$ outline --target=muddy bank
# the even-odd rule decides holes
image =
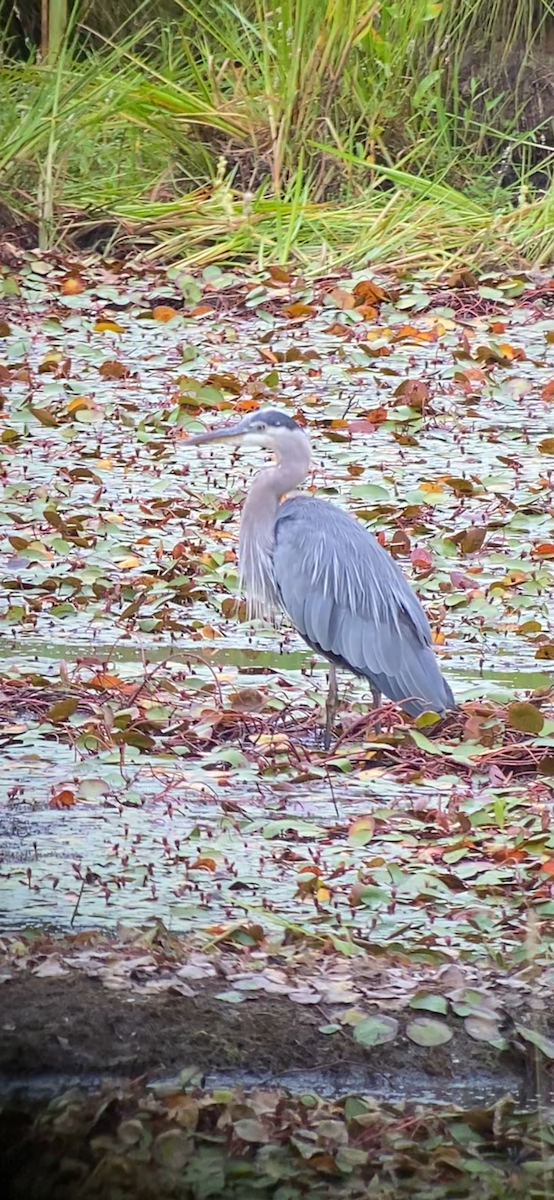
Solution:
[[[2,986],[0,1032],[0,1174],[9,1200],[125,1200],[207,1200],[208,1196],[239,1200],[360,1200],[370,1194],[385,1200],[456,1194],[459,1200],[515,1200],[527,1195],[531,1171],[536,1200],[553,1195],[542,1189],[546,1109],[537,1111],[534,1092],[537,1082],[531,1059],[515,1049],[504,1053],[470,1039],[459,1021],[447,1046],[418,1047],[405,1036],[405,1019],[395,1043],[365,1047],[355,1043],[350,1027],[326,1034],[332,1014],[326,1005],[304,1006],[282,997],[254,998],[236,1006],[216,998],[217,984],[204,985],[194,996],[171,994],[145,997],[131,991],[110,992],[100,981],[79,976],[45,981],[23,973]]]
[[[3,1089],[13,1092],[14,1083],[33,1092],[33,1081],[42,1080],[42,1089],[53,1093],[79,1078],[87,1087],[100,1077],[129,1078],[145,1075],[161,1077],[195,1067],[199,1076],[251,1085],[315,1086],[326,1094],[352,1088],[381,1095],[467,1099],[471,1102],[496,1099],[507,1092],[524,1100],[534,1095],[535,1083],[526,1055],[514,1049],[500,1052],[467,1036],[461,1022],[452,1021],[453,1039],[444,1046],[417,1046],[402,1034],[392,1043],[366,1047],[354,1041],[351,1028],[337,1026],[335,1033],[324,1032],[334,1015],[326,1006],[303,1006],[284,997],[254,998],[239,1006],[217,999],[218,985],[204,986],[195,996],[171,995],[143,998],[133,992],[116,993],[106,990],[99,981],[82,976],[46,981],[25,974],[3,986],[0,1037],[0,1072]]]

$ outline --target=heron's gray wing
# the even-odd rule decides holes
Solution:
[[[295,497],[282,504],[277,515],[273,561],[275,578],[284,609],[307,642],[333,660],[368,678],[373,687],[415,715],[430,708],[439,711],[456,706],[450,687],[441,675],[431,644],[430,629],[421,605],[396,563],[362,524],[330,503],[306,497]]]

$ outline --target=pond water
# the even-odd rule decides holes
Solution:
[[[401,779],[377,758],[369,736],[365,761],[340,753],[330,763],[320,751],[317,728],[325,697],[326,671],[288,626],[238,621],[229,608],[237,587],[235,554],[241,498],[263,455],[187,449],[185,433],[227,418],[240,398],[303,411],[313,439],[314,469],[309,486],[357,515],[388,544],[401,531],[400,559],[440,633],[436,652],[459,701],[484,696],[500,704],[550,683],[548,656],[540,648],[550,645],[554,519],[551,500],[553,456],[540,450],[552,433],[552,403],[543,392],[552,379],[554,318],[523,299],[487,316],[458,320],[449,306],[426,303],[423,283],[404,286],[411,305],[385,304],[370,325],[328,300],[306,324],[296,324],[275,313],[273,293],[231,312],[176,316],[168,324],[152,319],[147,293],[159,294],[159,284],[98,273],[80,296],[62,296],[55,269],[29,272],[10,310],[0,347],[4,396],[0,641],[3,658],[0,909],[3,927],[140,924],[161,918],[169,928],[211,939],[231,923],[260,922],[277,939],[291,929],[405,946],[422,955],[509,953],[519,940],[522,905],[520,867],[490,862],[484,846],[511,823],[534,832],[525,783],[496,784],[477,771],[463,779],[447,764],[441,777]],[[207,727],[202,754],[184,738],[169,751],[93,738],[80,709],[59,724],[37,709],[37,693],[84,686],[103,673],[120,681],[94,693],[95,717],[110,728],[146,678],[160,681],[159,721]],[[230,709],[245,689],[255,690],[254,713],[240,735],[218,738],[215,710]],[[467,852],[435,813],[454,804],[473,830]],[[343,677],[344,709],[358,716],[368,702],[365,683]],[[372,880],[362,910],[351,907],[352,889],[368,869]],[[373,818],[369,838],[356,837],[356,821]],[[396,391],[406,378],[425,389],[402,396]],[[286,735],[275,722],[280,713],[287,713]]]

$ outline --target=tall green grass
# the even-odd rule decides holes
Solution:
[[[390,263],[468,259],[547,262],[553,257],[552,188],[534,197],[530,183],[539,148],[546,175],[554,155],[553,120],[543,119],[542,127],[522,133],[517,88],[487,81],[480,67],[492,54],[498,67],[517,51],[522,68],[554,33],[554,4],[545,0],[311,0],[175,0],[176,22],[147,24],[109,36],[87,21],[85,3],[69,6],[67,23],[64,0],[49,0],[57,15],[55,40],[46,54],[29,55],[28,61],[5,61],[0,78],[0,187],[4,204],[36,225],[41,246],[50,247],[98,218],[138,238],[148,257],[177,258],[191,265],[223,259],[285,262],[295,257],[308,269],[371,258]],[[507,155],[518,165],[511,194],[499,186],[499,171]]]

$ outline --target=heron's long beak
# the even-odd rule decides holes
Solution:
[[[233,425],[225,426],[204,432],[187,438],[187,445],[200,445],[213,442],[232,441],[240,441],[249,430],[243,426],[246,424],[242,421]]]

